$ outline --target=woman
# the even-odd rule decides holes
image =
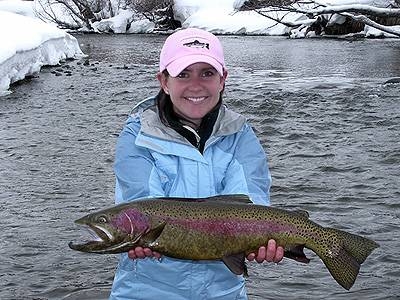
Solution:
[[[227,75],[222,47],[218,39],[212,34],[202,30],[190,28],[175,33],[167,38],[160,54],[160,71],[157,76],[161,88],[159,94],[140,103],[129,118],[119,138],[116,150],[115,170],[116,178],[116,204],[144,197],[185,197],[190,198],[207,197],[222,194],[248,194],[254,203],[268,205],[271,180],[264,151],[254,133],[244,117],[226,108],[221,101]],[[155,299],[172,300],[205,299],[247,299],[243,276],[234,275],[221,261],[195,261],[181,260],[163,257],[147,248],[138,247],[121,256],[111,292],[110,299]],[[270,240],[266,246],[247,256],[248,260],[279,262],[283,256],[283,248],[277,246],[274,240]]]

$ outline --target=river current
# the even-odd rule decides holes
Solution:
[[[222,36],[229,73],[225,95],[227,105],[242,113],[249,119],[268,154],[273,181],[270,200],[277,207],[308,210],[311,219],[322,225],[334,227],[371,238],[381,244],[362,266],[357,281],[349,292],[337,285],[319,258],[309,250],[306,254],[313,260],[307,265],[286,259],[277,265],[250,263],[247,283],[249,299],[400,299],[400,262],[398,251],[400,238],[400,83],[385,83],[394,78],[400,78],[400,40],[340,40],[318,39],[289,40],[282,37]],[[117,255],[98,255],[75,252],[68,248],[68,242],[80,236],[80,229],[73,224],[73,220],[87,213],[113,204],[114,179],[112,169],[116,139],[130,110],[140,100],[156,93],[158,89],[156,78],[159,50],[165,37],[156,35],[76,35],[82,49],[89,57],[63,63],[59,66],[45,68],[36,76],[12,87],[13,93],[0,99],[0,299],[107,299],[110,290],[117,259]]]

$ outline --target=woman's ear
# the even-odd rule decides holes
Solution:
[[[169,95],[169,93],[167,85],[167,75],[162,72],[158,72],[157,74],[157,78],[160,84],[161,89],[163,89],[166,94]]]
[[[223,76],[224,80],[226,80],[228,73],[229,72],[225,69],[223,69]]]
[[[226,69],[223,69],[223,76],[221,76],[220,85],[221,89],[220,87],[220,92],[222,92],[223,91],[225,87],[225,83],[228,73]]]

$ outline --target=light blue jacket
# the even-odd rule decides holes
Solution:
[[[116,203],[130,201],[137,198],[161,196],[165,197],[206,197],[223,194],[248,194],[254,203],[268,205],[271,179],[267,164],[266,155],[252,129],[246,122],[245,118],[222,105],[211,135],[206,144],[202,154],[182,136],[172,129],[162,124],[158,116],[157,108],[154,104],[154,98],[149,98],[139,104],[134,110],[121,133],[117,144],[114,170],[116,175]],[[122,253],[116,272],[109,300],[159,300],[222,300],[247,299],[243,276],[234,275],[221,261],[200,261],[180,260],[164,257],[160,260],[149,258],[132,260]]]

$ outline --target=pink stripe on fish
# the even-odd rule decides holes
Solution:
[[[264,234],[269,232],[274,233],[286,232],[297,233],[297,229],[291,224],[279,224],[273,221],[250,220],[236,219],[229,219],[223,220],[219,219],[197,220],[169,219],[168,223],[184,226],[186,228],[210,234],[233,236],[240,234]]]

